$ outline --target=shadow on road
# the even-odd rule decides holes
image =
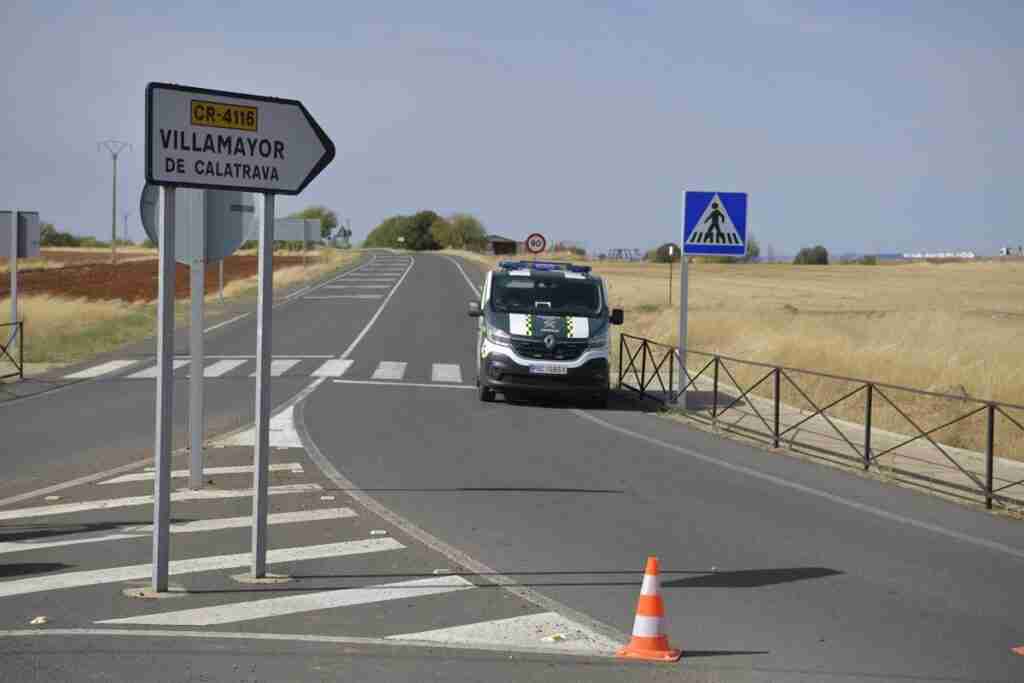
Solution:
[[[72,566],[63,563],[47,562],[37,562],[33,563],[24,563],[0,564],[0,578],[5,578],[58,571],[66,569]]]
[[[7,542],[34,540],[43,540],[48,538],[87,533],[119,530],[127,528],[144,526],[152,523],[152,519],[141,519],[143,520],[112,521],[89,523],[54,524],[0,526],[0,541]],[[192,520],[172,518],[170,523],[174,524]],[[26,544],[25,551],[32,549],[30,544]],[[140,534],[147,533],[143,530]]]
[[[806,568],[792,568],[752,570],[724,571],[678,579],[662,581],[661,586],[667,588],[752,588],[839,575],[843,572],[827,568],[810,567]]]

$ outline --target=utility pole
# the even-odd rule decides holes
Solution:
[[[112,263],[117,264],[116,239],[117,192],[117,164],[118,158],[121,152],[132,147],[131,143],[126,142],[113,139],[109,139],[98,142],[98,149],[106,149],[111,155],[113,166],[112,193],[112,237],[111,241],[112,257]]]
[[[124,211],[123,214],[123,226],[122,239],[126,241],[130,241],[128,233],[128,218],[132,212],[130,211]]]

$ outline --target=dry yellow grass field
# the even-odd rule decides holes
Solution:
[[[865,379],[962,396],[1024,404],[1024,261],[866,266],[800,266],[777,264],[690,264],[689,348],[761,362]],[[672,306],[668,305],[668,264],[593,261],[589,264],[608,281],[612,305],[626,310],[625,333],[675,345],[678,341],[679,295],[679,264],[674,264]],[[965,402],[916,397],[906,392],[890,392],[894,401],[922,426],[935,427],[974,408]],[[982,415],[937,432],[934,437],[951,445],[980,448],[984,438]],[[837,399],[856,385],[798,375],[800,386],[819,404]],[[1024,458],[1024,433],[1000,416],[997,425],[1001,456]],[[912,432],[906,421],[880,399],[875,402],[876,425],[903,433]],[[863,401],[859,397],[829,413],[857,421],[863,418]],[[729,366],[741,385],[758,380],[766,371],[742,366]],[[797,393],[784,387],[783,399],[792,406],[809,407]],[[703,364],[700,357],[688,358],[690,370],[699,370]],[[492,264],[499,259],[470,255],[481,263]],[[1024,425],[1024,411],[1010,411],[1014,418]],[[756,393],[771,396],[770,381]]]

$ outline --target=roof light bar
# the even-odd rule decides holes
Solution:
[[[561,271],[566,271],[585,274],[591,271],[591,266],[578,265],[567,262],[543,261],[502,261],[498,264],[500,269],[509,270]]]

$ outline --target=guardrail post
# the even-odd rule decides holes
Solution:
[[[641,347],[642,363],[640,383],[640,389],[641,397],[644,397],[646,393],[646,365],[648,350],[648,344],[646,339],[644,339]]]
[[[773,448],[779,448],[780,442],[780,380],[781,370],[777,366],[774,371],[774,423]]]
[[[674,392],[674,371],[673,373],[675,352],[674,348],[670,347],[669,352],[669,372],[668,395],[668,399],[669,403],[675,403]]]
[[[990,402],[987,406],[987,428],[986,451],[986,509],[992,509],[993,505],[994,463],[994,438],[995,416],[995,405]]]
[[[872,416],[873,384],[869,383],[866,386],[867,391],[866,395],[865,414],[864,451],[864,470],[869,471],[871,462],[871,444]]]
[[[713,395],[712,418],[713,419],[717,418],[718,396],[719,365],[720,361],[718,356],[714,356],[713,383]]]
[[[18,324],[18,331],[20,336],[19,343],[19,379],[24,380],[24,348],[25,344],[24,325],[23,321]]]

